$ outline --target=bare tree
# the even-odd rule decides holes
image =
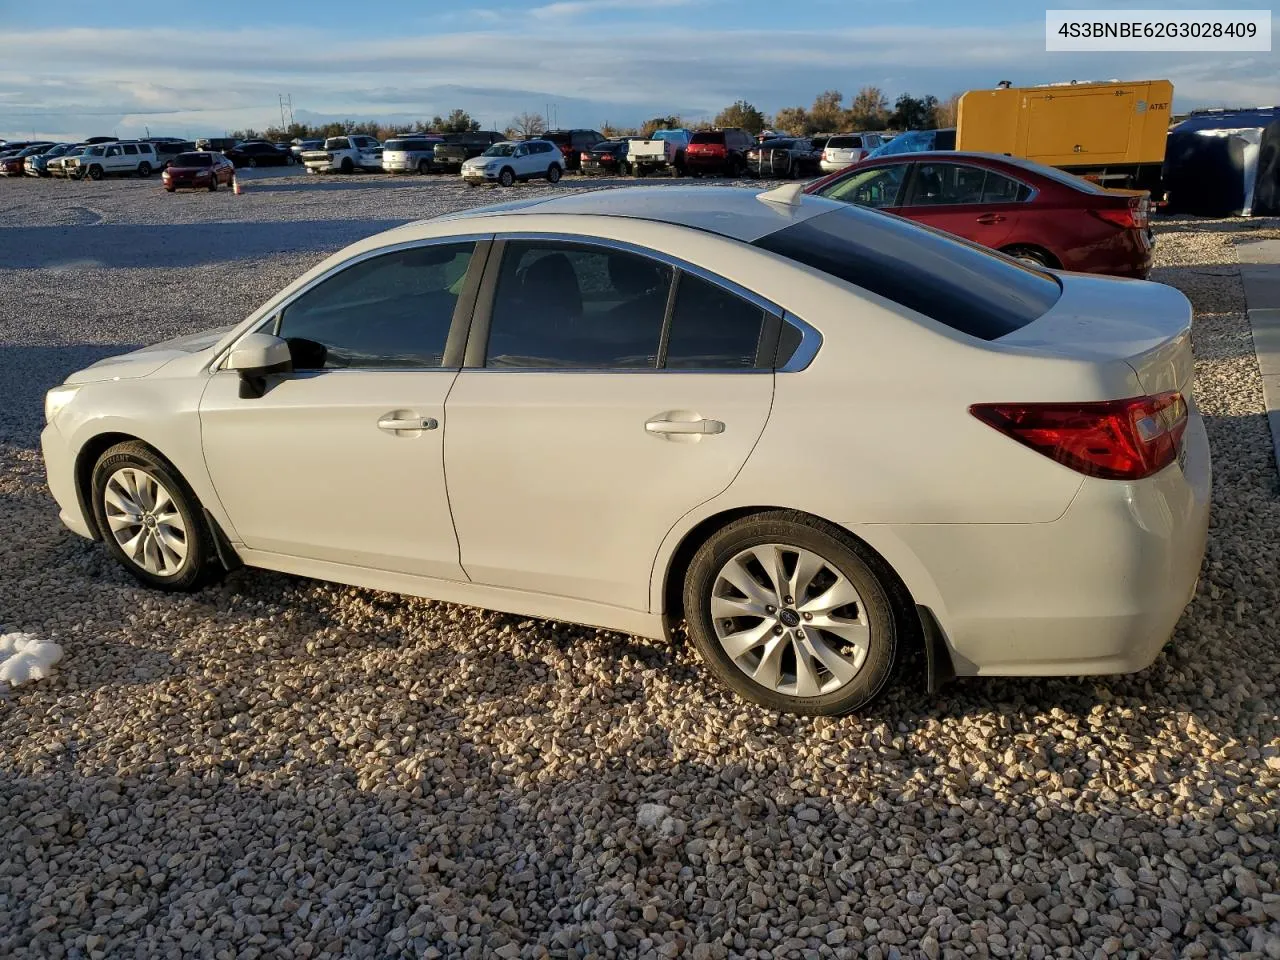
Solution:
[[[546,131],[545,119],[540,115],[526,111],[513,118],[511,122],[511,127],[520,137],[530,137],[540,135]]]
[[[954,93],[946,100],[938,103],[934,111],[934,126],[938,128],[945,128],[957,126],[959,104],[961,93]]]

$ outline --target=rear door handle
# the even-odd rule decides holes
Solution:
[[[677,420],[655,419],[645,422],[645,430],[650,433],[664,435],[707,435],[724,433],[725,425],[722,421],[709,419],[689,420]]]
[[[997,214],[984,214],[976,217],[976,222],[982,224],[993,224],[1002,222],[1006,219],[1003,215]]]
[[[437,429],[439,423],[433,418],[398,418],[389,416],[379,419],[377,424],[380,429],[392,432],[406,430],[412,430],[416,431]]]

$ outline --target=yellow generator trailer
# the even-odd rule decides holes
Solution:
[[[1081,82],[967,91],[958,102],[956,149],[1018,156],[1087,177],[1106,186],[1143,188],[1155,191],[1159,186],[1167,133],[1171,121],[1172,83],[1166,80]]]

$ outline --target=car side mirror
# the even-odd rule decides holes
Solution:
[[[266,379],[269,375],[292,372],[293,366],[292,357],[288,342],[271,334],[253,333],[243,338],[232,350],[225,365],[226,369],[238,371],[240,378],[239,396],[243,399],[259,399],[266,392]]]

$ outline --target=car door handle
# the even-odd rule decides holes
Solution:
[[[416,431],[437,429],[439,423],[433,418],[400,418],[388,416],[378,420],[377,425],[380,429],[391,432],[406,430],[412,430]]]
[[[654,419],[646,422],[645,426],[646,432],[662,435],[707,435],[724,433],[725,425],[722,421],[709,419],[683,420]]]
[[[993,224],[1002,222],[1006,219],[1003,215],[997,214],[984,214],[976,217],[976,222],[980,224]]]

